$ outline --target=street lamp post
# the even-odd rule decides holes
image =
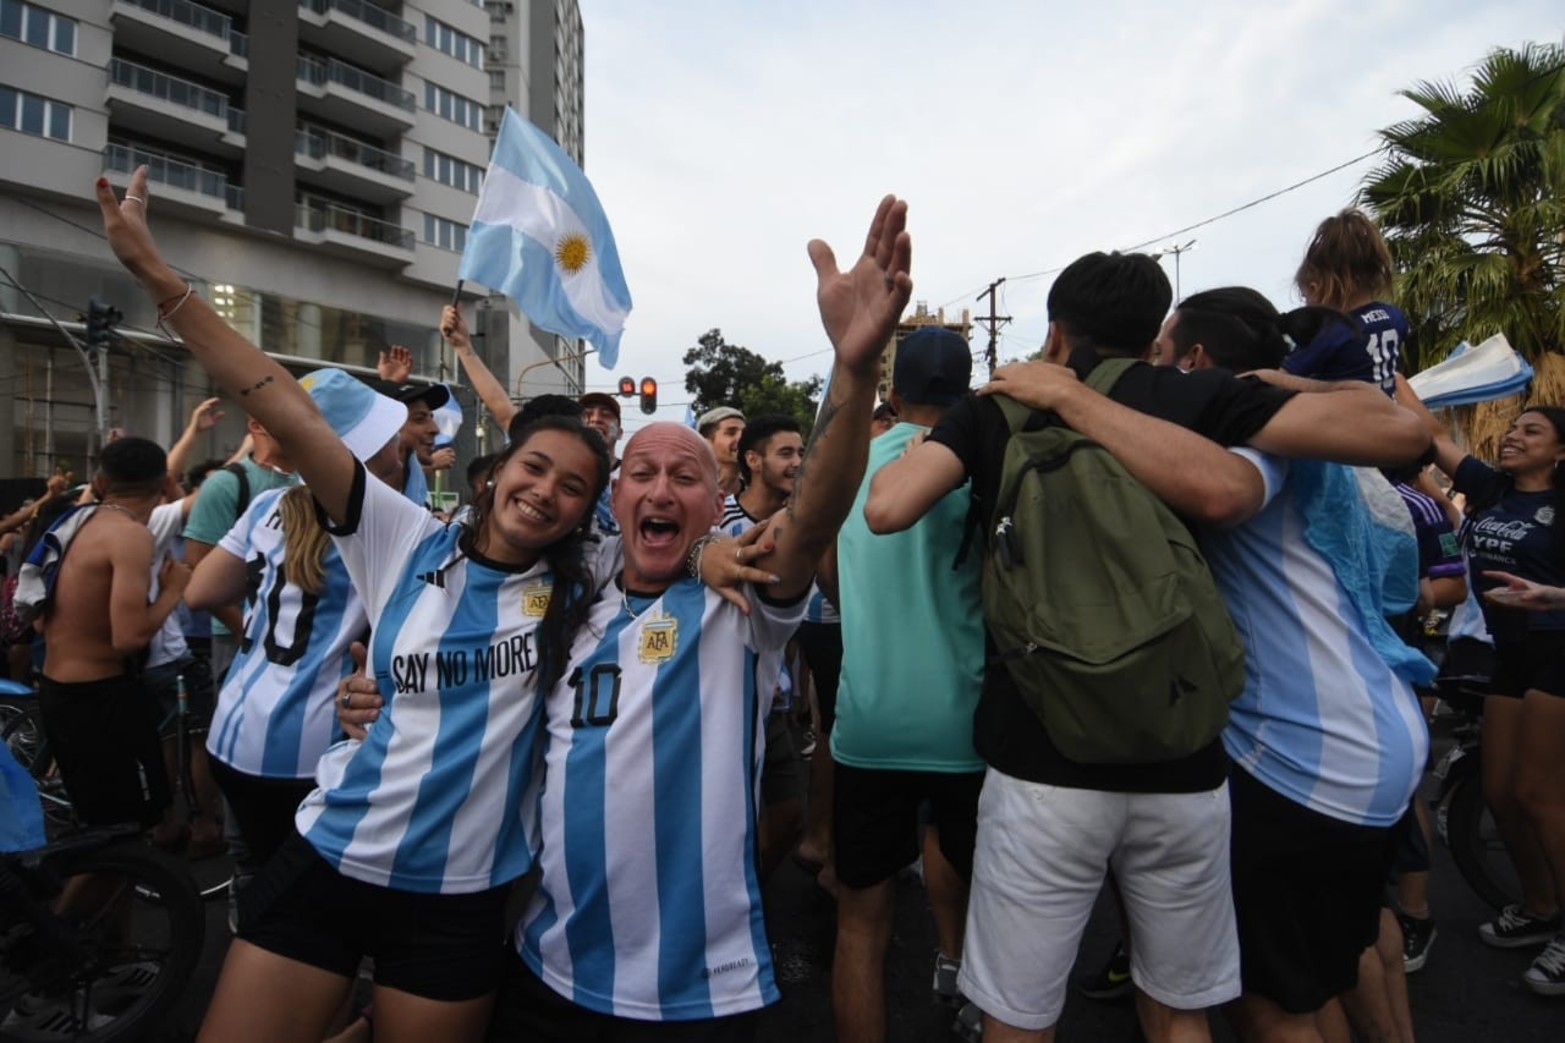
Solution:
[[[520,398],[522,394],[523,376],[531,370],[581,358],[597,352],[597,348],[593,347],[577,353],[545,360],[525,366],[518,372],[515,383],[515,392],[514,397]]]

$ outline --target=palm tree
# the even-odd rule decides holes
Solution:
[[[1361,196],[1384,230],[1399,270],[1398,298],[1414,325],[1415,369],[1440,360],[1460,338],[1475,343],[1498,331],[1541,372],[1565,373],[1565,189],[1565,47],[1530,43],[1519,50],[1495,49],[1479,64],[1467,91],[1448,83],[1421,83],[1400,93],[1424,112],[1380,131],[1388,158],[1367,177]]]

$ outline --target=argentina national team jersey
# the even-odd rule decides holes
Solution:
[[[295,826],[325,859],[351,878],[413,892],[455,894],[486,890],[521,876],[532,866],[530,815],[521,798],[534,764],[539,704],[532,683],[538,655],[534,633],[550,598],[552,576],[542,562],[522,571],[477,558],[460,549],[461,527],[445,525],[366,473],[359,465],[347,521],[333,536],[373,627],[368,663],[386,703],[364,742],[341,742],[320,759],[316,789],[299,809]]]
[[[323,589],[319,595],[307,594],[286,578],[285,549],[280,503],[286,490],[277,489],[259,495],[219,544],[219,548],[246,563],[254,595],[245,621],[244,640],[219,693],[206,745],[212,756],[241,773],[270,778],[298,779],[314,777],[317,762],[332,743],[342,738],[334,703],[339,680],[353,670],[348,646],[367,631],[365,611],[336,547],[326,548]]]
[[[764,923],[756,858],[758,787],[764,752],[763,703],[772,693],[756,679],[776,677],[782,649],[799,622],[804,600],[776,607],[748,588],[749,617],[695,580],[682,580],[655,599],[622,595],[618,583],[608,585],[576,638],[571,670],[547,700],[545,762],[539,805],[542,879],[516,939],[524,961],[550,987],[579,1006],[625,1018],[676,1021],[719,1017],[753,1010],[778,998]]]
[[[1309,545],[1304,534],[1303,516],[1287,480],[1287,463],[1249,450],[1235,450],[1255,462],[1265,478],[1267,503],[1255,517],[1235,528],[1201,532],[1201,544],[1246,650],[1246,681],[1222,737],[1226,751],[1240,767],[1283,796],[1330,818],[1376,828],[1393,826],[1405,811],[1427,759],[1428,735],[1415,693],[1383,660],[1367,636],[1367,625],[1327,561]]]

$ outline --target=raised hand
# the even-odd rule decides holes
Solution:
[[[880,202],[866,238],[862,254],[848,272],[839,271],[833,250],[823,240],[811,240],[807,248],[818,277],[817,299],[823,325],[841,364],[862,373],[871,370],[878,362],[911,295],[911,241],[906,229],[907,203],[889,195]]]
[[[440,471],[447,470],[453,467],[456,461],[455,449],[449,445],[436,449],[431,455],[431,460],[429,466],[431,470]]]
[[[196,406],[191,415],[190,424],[196,431],[201,432],[208,431],[217,425],[225,416],[224,412],[216,408],[222,399],[213,397],[205,400]]]
[[[470,335],[464,319],[457,307],[449,304],[442,309],[440,332],[444,339],[459,351],[466,350],[470,345]]]
[[[376,367],[378,375],[384,380],[399,384],[405,382],[411,374],[413,366],[412,352],[404,346],[392,345],[389,350],[379,352]]]
[[[187,288],[185,282],[161,257],[147,223],[147,210],[151,200],[148,194],[147,167],[143,165],[135,170],[122,202],[106,178],[100,177],[96,183],[96,196],[103,219],[105,235],[116,258],[143,286],[153,299],[160,302],[177,296]]]

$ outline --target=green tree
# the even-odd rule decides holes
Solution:
[[[726,343],[720,329],[713,328],[698,339],[698,345],[684,353],[683,363],[688,367],[685,389],[693,396],[691,409],[697,415],[721,405],[735,406],[750,417],[772,412],[796,416],[807,436],[815,418],[821,386],[821,378],[813,377],[806,381],[788,381],[780,365],[742,346]]]
[[[1381,131],[1388,159],[1367,177],[1361,196],[1384,230],[1399,270],[1397,297],[1413,322],[1418,369],[1441,359],[1460,338],[1473,343],[1501,331],[1521,354],[1536,364],[1565,344],[1565,50],[1556,45],[1530,44],[1518,50],[1495,49],[1482,61],[1466,91],[1451,83],[1422,83],[1400,93],[1424,112]]]

